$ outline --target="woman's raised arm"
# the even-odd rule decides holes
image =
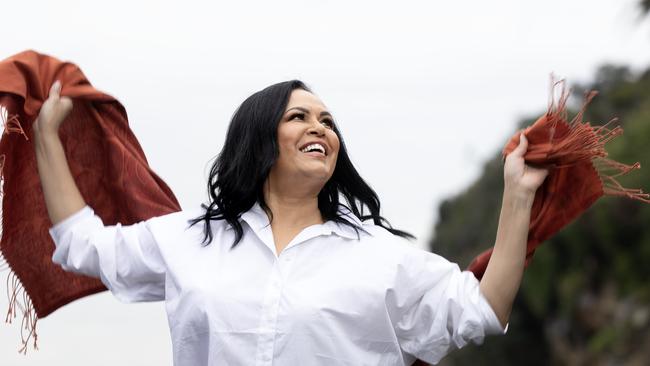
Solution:
[[[60,96],[61,83],[57,81],[52,85],[47,99],[42,106],[39,115],[33,125],[35,150],[38,170],[44,195],[45,201],[50,219],[54,225],[82,209],[86,204],[76,184],[70,171],[61,141],[58,134],[59,127],[72,110],[72,102],[69,98]]]
[[[69,98],[60,96],[61,85],[58,81],[53,84],[33,126],[37,164],[49,217],[53,226],[50,231],[55,244],[52,261],[66,270],[99,278],[116,297],[125,302],[163,300],[165,295],[165,263],[157,243],[146,222],[125,226],[120,225],[104,226],[103,222],[85,202],[71,173],[62,143],[58,134],[60,126],[72,110],[72,102]]]
[[[536,190],[542,184],[548,173],[546,169],[539,169],[526,165],[523,157],[527,150],[528,142],[522,132],[519,146],[506,157],[504,168],[504,192],[497,233],[494,249],[486,270],[480,284],[481,291],[492,307],[502,325],[507,323],[515,296],[519,288],[523,274],[531,210]]]

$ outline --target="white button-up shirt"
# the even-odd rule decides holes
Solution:
[[[174,366],[229,365],[409,365],[417,358],[435,364],[453,348],[461,347],[470,342],[481,343],[486,334],[504,332],[493,311],[479,290],[479,283],[470,272],[461,272],[458,266],[437,255],[427,252],[375,225],[362,223],[348,212],[348,219],[364,227],[358,236],[353,229],[330,221],[304,228],[278,256],[267,216],[258,204],[241,216],[244,232],[242,241],[233,248],[234,231],[225,220],[211,222],[214,239],[210,245],[202,245],[203,223],[188,228],[187,220],[202,214],[200,210],[178,212],[127,226],[105,226],[88,206],[53,227],[50,232],[56,244],[53,260],[67,270],[98,277],[117,298],[126,302],[165,300],[171,330]]]

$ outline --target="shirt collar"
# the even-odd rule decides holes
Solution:
[[[241,215],[241,220],[245,221],[255,232],[257,232],[270,225],[268,217],[266,213],[257,202],[247,211]]]
[[[330,231],[330,233],[334,233],[342,237],[345,237],[351,239],[357,239],[361,234],[361,232],[368,232],[363,229],[363,225],[361,221],[348,207],[339,204],[338,214],[345,219],[354,225],[357,226],[357,230],[356,230],[348,225],[343,224],[332,221],[331,220],[324,223],[323,226],[327,226]]]
[[[241,214],[241,220],[245,221],[255,232],[258,232],[270,225],[268,217],[263,208],[256,202],[249,210]],[[359,235],[355,229],[347,225],[338,223],[330,220],[320,225],[320,235],[328,235],[335,234],[341,237],[352,239],[357,239]],[[340,205],[338,211],[339,215],[343,217],[352,224],[359,227],[359,232],[363,231],[363,225],[360,219],[346,206]],[[227,225],[228,230],[232,229],[232,225]]]

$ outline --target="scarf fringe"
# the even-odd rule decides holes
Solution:
[[[19,119],[18,114],[9,114],[8,110],[4,106],[0,105],[0,121],[4,129],[3,134],[16,133],[20,134],[28,141],[29,139],[21,125]]]
[[[6,270],[9,270],[9,265],[8,263],[2,254],[1,250],[0,253],[0,272],[2,272]],[[0,227],[0,237],[1,235],[1,225]]]
[[[587,107],[597,94],[596,90],[585,93],[585,97],[580,110],[572,120],[568,122],[566,105],[570,93],[566,88],[564,80],[555,81],[552,75],[552,87],[551,98],[546,116],[552,127],[551,139],[553,148],[550,155],[556,158],[571,156],[571,165],[586,161],[590,161],[600,177],[604,195],[624,197],[650,204],[650,194],[646,193],[641,189],[631,189],[625,188],[618,182],[618,178],[642,167],[638,162],[630,165],[621,163],[608,158],[608,154],[604,147],[606,143],[623,134],[623,130],[619,125],[615,125],[618,121],[617,117],[612,119],[602,126],[591,126],[589,122],[582,121]],[[568,134],[554,141],[558,123],[565,123],[569,128]],[[560,95],[555,103],[554,90],[560,86]]]
[[[33,339],[33,349],[38,350],[37,342],[38,336],[36,331],[38,318],[31,300],[14,271],[10,271],[7,277],[7,294],[9,302],[9,306],[5,320],[5,323],[10,324],[15,320],[18,314],[22,313],[21,323],[20,327],[21,331],[21,347],[18,352],[26,355],[30,340]]]
[[[11,324],[18,314],[22,313],[21,323],[20,327],[21,331],[21,347],[18,352],[26,355],[30,340],[33,340],[33,348],[38,351],[37,340],[38,336],[36,331],[38,318],[35,311],[32,301],[16,274],[12,269],[2,252],[2,248],[0,246],[0,273],[8,269],[7,284],[8,311],[4,323]],[[4,129],[2,134],[19,133],[27,140],[29,140],[21,125],[17,115],[9,115],[6,108],[0,104],[0,119]],[[6,157],[3,153],[0,157],[0,218],[2,218],[2,198],[4,195],[4,172],[3,170]],[[0,238],[2,237],[3,227],[0,223]]]
[[[600,159],[595,165],[600,174],[601,179],[603,186],[603,190],[606,195],[625,197],[646,203],[650,203],[650,194],[646,193],[641,189],[633,189],[625,188],[620,184],[616,178],[625,175],[634,170],[642,168],[639,162],[629,165],[628,165],[617,162],[610,159]],[[604,174],[600,172],[607,172],[608,171],[614,172],[610,174]]]
[[[2,198],[4,195],[4,166],[6,158],[5,154],[0,154],[0,219],[2,216],[1,217],[2,207]],[[2,224],[0,221],[0,235],[2,232]],[[0,237],[1,239],[1,234]]]

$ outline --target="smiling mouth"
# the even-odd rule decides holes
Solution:
[[[321,144],[315,143],[314,144],[310,144],[300,149],[301,152],[306,153],[310,155],[314,155],[319,156],[317,155],[327,156],[325,148]]]

